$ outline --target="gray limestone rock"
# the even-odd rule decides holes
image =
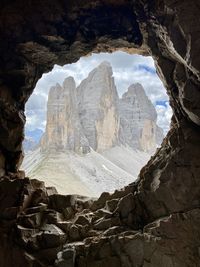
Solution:
[[[120,124],[119,139],[121,143],[129,146],[135,149],[144,150],[142,151],[151,152],[155,150],[157,145],[161,143],[163,137],[162,130],[156,124],[157,115],[155,108],[152,103],[148,98],[141,84],[137,83],[131,85],[128,89],[128,91],[124,93],[119,101]]]
[[[51,149],[60,150],[72,150],[78,152],[81,150],[89,150],[88,142],[82,132],[82,128],[79,119],[77,102],[76,89],[74,78],[69,77],[64,80],[62,87],[58,84],[55,86],[51,87],[48,98],[47,111],[47,119],[46,130],[44,135],[41,141],[41,147],[43,151]]]
[[[49,94],[47,108],[47,121],[46,130],[41,141],[41,147],[42,151],[48,151],[52,149],[60,151],[71,150],[80,153],[89,153],[91,148],[96,151],[101,152],[120,144],[127,145],[133,148],[149,152],[153,152],[157,145],[161,143],[163,136],[162,130],[156,124],[157,114],[153,105],[146,95],[144,89],[141,84],[134,84],[129,87],[127,92],[124,93],[121,99],[119,99],[114,80],[112,68],[109,62],[104,61],[97,67],[90,72],[87,78],[86,77],[76,89],[75,80],[71,77],[66,78],[62,86],[58,84],[51,88]]]
[[[118,96],[116,88],[114,81],[111,64],[105,61],[103,62],[96,68],[91,71],[86,79],[81,82],[77,89],[78,98],[79,114],[80,119],[83,130],[86,137],[91,147],[96,151],[102,151],[112,147],[117,144],[118,140],[119,120],[117,109]]]

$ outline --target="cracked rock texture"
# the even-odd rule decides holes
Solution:
[[[48,98],[47,111],[47,121],[45,133],[41,140],[41,147],[42,151],[45,151],[54,149],[55,151],[62,150],[71,150],[79,152],[82,147],[87,151],[89,149],[89,145],[88,141],[84,135],[81,124],[79,118],[77,97],[76,90],[76,86],[73,77],[69,77],[64,80],[62,87],[58,84],[50,89]]]
[[[137,83],[132,85],[128,89],[128,91],[124,93],[119,101],[120,126],[121,126],[119,139],[123,143],[127,144],[132,148],[141,150],[151,152],[156,150],[156,146],[162,142],[163,138],[162,130],[156,124],[157,115],[155,108],[151,102],[146,95],[144,89],[141,84]]]
[[[197,0],[127,1],[123,0],[117,1],[110,0],[100,1],[41,1],[37,6],[34,1],[15,0],[17,1],[1,1],[0,7],[0,171],[2,176],[0,182],[0,230],[1,234],[0,247],[0,267],[41,266],[63,266],[98,267],[102,266],[187,267],[198,267],[200,261],[199,250],[200,230],[199,226],[200,188],[200,160],[199,156],[200,146],[199,140],[200,128],[200,93],[199,20],[200,5]],[[141,171],[137,182],[111,195],[104,192],[97,201],[78,196],[61,196],[52,188],[45,188],[44,183],[34,180],[29,180],[19,168],[23,156],[21,145],[23,138],[23,129],[25,121],[24,106],[36,83],[43,73],[51,70],[54,64],[63,64],[73,62],[93,51],[113,51],[120,48],[131,53],[148,54],[153,56],[159,74],[166,87],[174,113],[170,130],[161,147]]]
[[[90,147],[96,151],[100,151],[100,152],[112,147],[117,144],[118,140],[119,119],[118,117],[117,106],[118,96],[116,88],[112,74],[112,69],[111,65],[107,62],[102,62],[99,66],[89,73],[88,77],[84,80],[80,84],[77,89],[78,101],[79,115],[84,134],[88,140]]]
[[[157,116],[155,108],[146,95],[144,89],[141,84],[134,84],[129,87],[127,92],[119,99],[114,80],[112,68],[109,62],[102,62],[99,66],[91,71],[86,79],[83,80],[80,85],[76,88],[74,79],[71,77],[66,78],[62,86],[57,84],[50,89],[48,98],[47,111],[47,120],[46,129],[41,141],[40,147],[43,152],[71,150],[80,153],[88,153],[92,149],[99,152],[102,152],[117,145],[127,145],[134,149],[152,153],[156,150],[157,145],[161,144],[163,138],[162,129],[157,126],[156,122]]]

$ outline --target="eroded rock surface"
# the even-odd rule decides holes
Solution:
[[[83,132],[81,124],[79,119],[77,98],[75,80],[71,77],[69,77],[64,80],[62,87],[58,84],[50,89],[48,98],[47,111],[47,121],[45,133],[41,141],[41,147],[42,151],[45,151],[54,149],[55,151],[62,150],[72,150],[77,152],[81,151],[82,146],[85,151],[89,150],[89,144]]]
[[[200,196],[199,169],[199,127],[200,123],[199,102],[200,59],[199,54],[199,15],[200,9],[198,1],[173,1],[169,0],[157,1],[81,1],[42,1],[37,6],[33,0],[28,2],[18,1],[0,1],[0,35],[1,39],[0,52],[0,95],[1,99],[0,112],[0,168],[2,176],[0,183],[1,206],[0,211],[0,230],[1,234],[0,247],[0,262],[2,267],[70,265],[91,267],[102,266],[143,266],[147,267],[168,266],[184,267],[199,266],[199,202]],[[43,73],[51,69],[55,63],[62,64],[76,61],[81,56],[93,51],[112,51],[118,48],[123,48],[128,51],[149,54],[154,57],[159,74],[166,87],[174,114],[170,131],[164,141],[162,146],[143,169],[137,183],[111,195],[105,194],[91,206],[87,206],[88,212],[73,206],[65,208],[68,220],[62,218],[64,211],[50,210],[47,190],[39,183],[34,184],[21,173],[17,172],[22,158],[21,144],[23,139],[24,115],[24,106],[37,81]],[[120,212],[119,200],[133,193],[132,203],[127,217],[121,218],[118,211],[104,208],[116,204]],[[87,220],[75,218],[79,222],[84,222],[84,226],[75,223],[74,216],[85,216]],[[95,231],[94,225],[102,228]],[[73,242],[67,236],[69,232]],[[39,218],[44,214],[43,221]],[[20,225],[26,221],[26,226]],[[45,233],[48,225],[49,232]]]
[[[155,150],[157,145],[161,143],[163,138],[162,139],[162,135],[158,134],[163,131],[156,125],[157,114],[155,108],[151,102],[146,95],[144,89],[141,84],[134,84],[129,87],[127,92],[123,94],[121,99],[119,101],[120,127],[121,126],[119,138],[122,143],[128,144],[132,148],[150,152]]]
[[[70,150],[81,153],[88,153],[91,148],[96,151],[103,151],[112,147],[118,143],[119,121],[119,116],[117,108],[118,96],[112,75],[112,68],[108,62],[102,62],[99,66],[89,73],[88,77],[76,88],[75,83],[72,77],[65,80],[62,87],[58,84],[54,87],[52,87],[49,93],[47,109],[47,121],[46,130],[41,143],[41,148],[45,151],[54,149],[63,151]]]
[[[123,94],[122,98],[119,98],[115,84],[113,75],[112,68],[109,62],[103,62],[90,72],[87,78],[83,80],[76,89],[75,80],[71,77],[66,78],[62,86],[57,84],[50,89],[48,98],[47,111],[47,121],[45,133],[42,138],[40,146],[42,151],[46,152],[54,150],[57,151],[74,151],[80,153],[88,153],[92,149],[98,152],[102,152],[118,145],[124,145],[139,150],[151,153],[155,151],[157,146],[161,143],[163,138],[162,129],[157,126],[156,122],[157,116],[155,108],[147,96],[141,84],[134,84],[129,87],[127,92]]]
[[[57,194],[54,188],[45,188],[43,183],[36,180],[22,179],[15,179],[11,180],[5,177],[0,184],[8,189],[4,199],[6,206],[3,201],[0,208],[1,222],[1,229],[4,233],[4,237],[1,241],[1,253],[7,254],[6,250],[10,245],[10,253],[17,258],[16,265],[26,264],[22,266],[75,266],[79,267],[88,266],[182,266],[198,266],[199,258],[198,254],[200,244],[199,239],[200,231],[199,226],[200,211],[198,207],[186,212],[176,212],[148,223],[143,226],[139,224],[138,210],[139,202],[135,192],[138,184],[133,184],[111,194],[104,192],[98,200],[74,195],[63,196]],[[2,257],[0,261],[2,266],[12,266],[12,258]],[[8,235],[11,242],[5,241]]]
[[[119,117],[118,119],[117,106],[118,96],[116,88],[112,74],[112,69],[111,65],[107,62],[102,62],[97,68],[90,72],[87,78],[81,82],[77,89],[79,105],[79,113],[81,124],[83,128],[84,133],[87,138],[92,149],[96,151],[102,151],[112,147],[117,144],[118,139]]]

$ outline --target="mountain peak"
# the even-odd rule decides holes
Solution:
[[[127,91],[124,93],[122,97],[132,96],[139,95],[146,95],[145,91],[143,87],[140,83],[135,83],[129,86]]]
[[[144,86],[143,88],[142,84],[138,83],[133,83],[133,84],[129,86],[128,90],[133,90],[137,91],[140,90],[144,91]]]
[[[59,95],[62,91],[63,90],[62,86],[58,83],[55,84],[55,85],[50,88],[49,93],[48,99],[52,98],[52,99],[57,97],[57,95]]]
[[[71,88],[75,89],[76,88],[76,84],[74,78],[72,76],[68,76],[63,82],[63,88],[66,89],[70,89],[68,88],[72,89]]]
[[[111,67],[111,65],[109,61],[102,61],[99,65],[98,67]]]
[[[111,64],[109,63],[111,62],[105,61],[101,62],[91,73],[101,73],[103,75],[107,75],[112,76],[113,73]]]
[[[46,130],[42,144],[44,149],[51,147],[58,149],[68,149],[76,151],[89,151],[91,147],[94,151],[104,151],[120,143],[127,145],[133,148],[148,151],[156,147],[156,112],[154,106],[148,98],[142,85],[139,83],[132,84],[124,94],[120,100],[119,99],[114,80],[112,76],[112,69],[111,65],[108,61],[104,61],[90,72],[87,78],[83,80],[77,88],[73,77],[69,76],[64,81],[62,87],[57,83],[49,93]]]
[[[51,87],[50,90],[57,90],[62,89],[61,85],[58,83],[57,83]]]

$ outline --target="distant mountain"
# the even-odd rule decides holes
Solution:
[[[156,148],[163,140],[163,132],[161,128],[156,124],[157,116],[156,110],[149,98],[148,98],[142,85],[138,83],[129,86],[128,90],[123,94],[121,99],[119,99],[119,107],[120,127],[119,138],[121,144],[128,145],[134,149],[138,149],[142,151],[152,153]]]
[[[85,78],[77,88],[78,111],[80,123],[82,127],[84,135],[88,141],[89,145],[92,149],[96,151],[101,152],[114,146],[119,144],[118,134],[119,132],[119,124],[118,103],[119,99],[113,76],[112,68],[109,62],[104,61],[96,68],[91,71],[86,79]]]
[[[58,84],[51,88],[48,96],[47,113],[47,120],[46,129],[41,141],[41,147],[42,151],[53,150],[61,151],[70,150],[80,153],[87,153],[92,149],[98,152],[102,152],[117,145],[127,145],[135,149],[147,152],[151,152],[155,150],[157,146],[162,140],[161,130],[156,124],[157,114],[155,108],[146,95],[144,89],[141,84],[134,84],[129,87],[126,93],[125,92],[120,100],[114,81],[111,65],[107,62],[102,62],[99,66],[90,72],[87,78],[82,81],[80,85],[76,88],[73,77],[68,77],[64,82],[62,86]]]
[[[25,138],[23,142],[23,146],[25,153],[28,153],[29,151],[33,151],[39,144],[41,138],[44,132],[40,129],[37,128],[33,130],[25,130]]]
[[[111,65],[107,62],[102,62],[99,66],[91,71],[86,79],[85,78],[77,88],[73,77],[66,78],[62,86],[58,83],[50,89],[48,98],[47,109],[47,120],[45,132],[37,135],[38,131],[29,133],[29,139],[37,143],[40,137],[42,137],[36,150],[28,154],[25,158],[23,167],[27,172],[30,177],[42,179],[45,177],[45,181],[49,186],[55,185],[60,193],[76,193],[97,196],[103,191],[112,191],[135,180],[141,168],[147,161],[150,156],[156,149],[157,145],[161,143],[163,137],[162,130],[156,124],[157,116],[155,108],[145,93],[145,91],[141,84],[132,84],[120,99],[115,84]],[[33,145],[29,140],[28,150]],[[34,136],[38,137],[37,141]]]

